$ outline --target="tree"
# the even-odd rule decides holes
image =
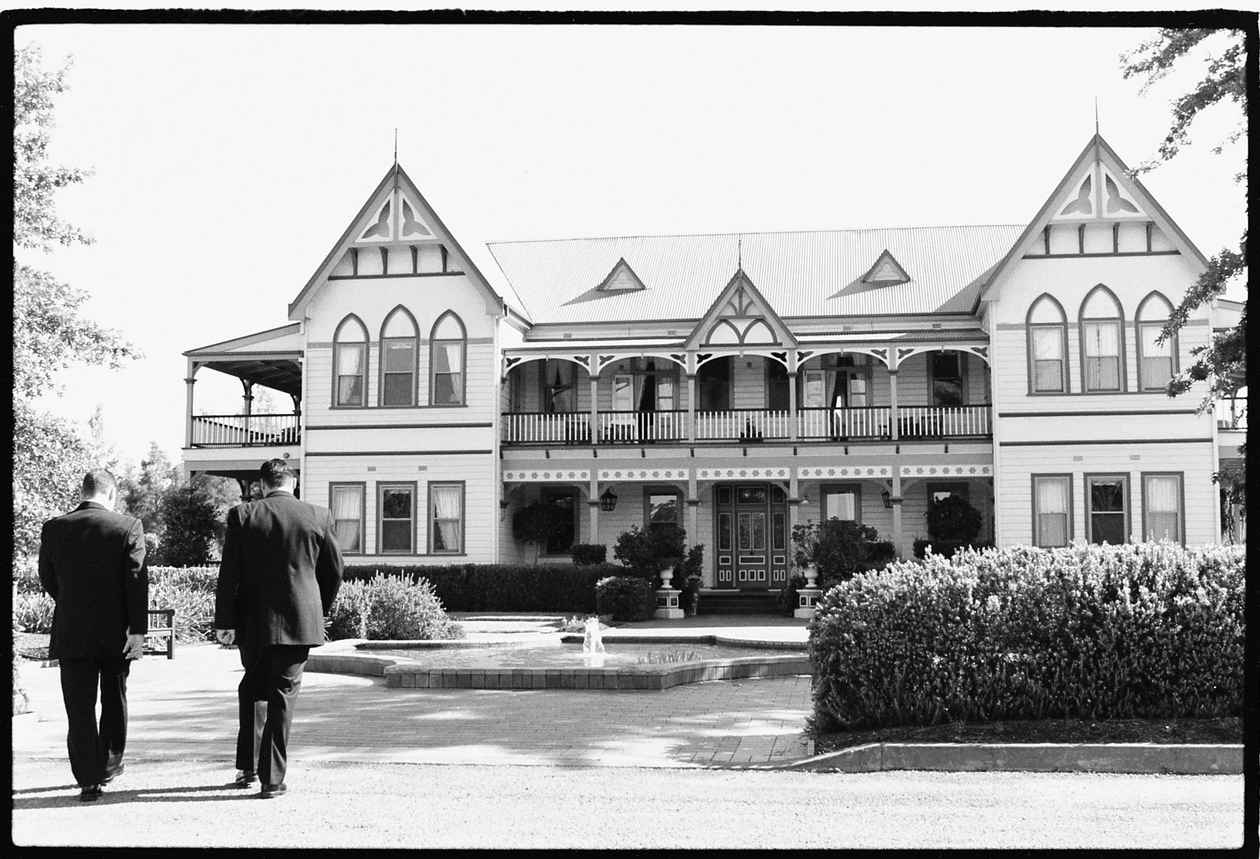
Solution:
[[[1143,79],[1141,94],[1175,70],[1193,68],[1197,59],[1207,67],[1191,90],[1173,100],[1170,129],[1159,147],[1158,156],[1135,169],[1134,174],[1147,172],[1175,157],[1190,141],[1190,128],[1206,109],[1220,105],[1242,108],[1231,132],[1212,149],[1217,154],[1246,135],[1246,56],[1243,31],[1201,29],[1161,29],[1158,37],[1143,43],[1121,57],[1123,76]],[[1195,381],[1208,381],[1207,390],[1200,411],[1210,408],[1220,398],[1232,398],[1246,382],[1245,336],[1247,311],[1245,298],[1237,327],[1214,335],[1209,345],[1193,348],[1194,361],[1175,376],[1167,388],[1169,396],[1177,396],[1187,391]],[[1184,326],[1193,311],[1221,295],[1237,278],[1245,276],[1247,236],[1245,230],[1236,249],[1224,248],[1209,259],[1207,268],[1190,287],[1159,336],[1162,343]],[[1246,181],[1245,171],[1234,178],[1241,183]]]
[[[513,533],[516,540],[535,545],[534,563],[536,564],[542,548],[552,535],[559,532],[569,523],[571,514],[554,504],[537,501],[517,511],[512,517]]]
[[[192,484],[174,487],[163,495],[159,510],[161,535],[156,561],[169,566],[195,566],[207,564],[212,560],[218,515],[213,499],[202,485]]]
[[[160,537],[160,511],[163,495],[180,484],[179,468],[172,464],[166,454],[156,442],[151,441],[146,456],[141,461],[138,468],[121,477],[119,481],[119,494],[127,513],[140,519],[147,534],[153,534]]]
[[[14,176],[14,430],[13,484],[14,488],[15,552],[20,555],[37,551],[41,521],[73,508],[82,475],[109,452],[83,438],[70,422],[34,408],[33,399],[56,389],[56,378],[60,371],[75,364],[104,364],[113,368],[140,354],[116,332],[85,318],[80,311],[88,295],[16,260],[18,249],[49,251],[53,245],[88,241],[84,234],[57,218],[53,197],[56,190],[83,180],[84,170],[48,165],[47,152],[55,96],[64,91],[65,67],[53,72],[42,70],[40,48],[29,44],[15,53]]]

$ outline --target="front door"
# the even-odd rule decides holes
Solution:
[[[735,484],[715,487],[717,551],[717,587],[745,590],[764,590],[784,587],[787,576],[786,496],[781,488],[767,484]]]

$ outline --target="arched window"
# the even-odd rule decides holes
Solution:
[[[461,405],[465,403],[465,385],[466,331],[459,317],[451,310],[439,317],[431,332],[430,353],[430,400],[432,405]]]
[[[1124,360],[1123,311],[1118,299],[1107,287],[1100,284],[1089,292],[1082,303],[1079,317],[1082,359],[1082,389],[1085,393],[1104,392],[1120,392],[1126,389],[1126,376]]]
[[[1177,370],[1178,341],[1175,333],[1162,342],[1158,342],[1162,330],[1172,312],[1172,306],[1166,297],[1157,292],[1152,292],[1139,304],[1136,315],[1139,378],[1137,383],[1140,391],[1163,391]]]
[[[1026,320],[1027,335],[1029,392],[1034,394],[1047,393],[1068,393],[1067,344],[1067,320],[1062,306],[1050,294],[1043,294],[1030,307]]]
[[[368,334],[366,328],[358,317],[351,313],[338,325],[333,338],[333,377],[334,381],[333,408],[366,407],[367,357]]]
[[[414,319],[406,309],[400,305],[390,312],[383,323],[380,336],[380,364],[381,382],[379,398],[381,406],[413,406],[416,402],[416,378],[418,329]]]

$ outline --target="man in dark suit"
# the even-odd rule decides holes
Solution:
[[[217,638],[223,645],[238,644],[245,674],[239,686],[239,725],[236,751],[237,787],[247,787],[260,779],[262,799],[284,794],[288,735],[309,647],[324,643],[324,617],[329,613],[342,577],[342,557],[334,536],[334,522],[330,511],[298,500],[292,492],[296,481],[287,460],[271,459],[259,469],[265,497],[238,505],[229,512],[216,595],[215,625]]]
[[[115,478],[105,470],[88,471],[81,484],[81,504],[73,511],[43,524],[38,561],[42,587],[56,601],[48,656],[59,661],[60,678],[68,722],[67,744],[71,768],[84,802],[101,797],[103,786],[122,773],[127,727],[126,686],[131,660],[141,658],[148,626],[148,581],[143,530],[140,520],[113,511],[117,493]],[[99,724],[96,715],[97,688],[99,684],[101,705]]]

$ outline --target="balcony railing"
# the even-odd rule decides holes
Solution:
[[[1233,399],[1217,400],[1216,405],[1216,413],[1218,428],[1230,430],[1247,430],[1247,397],[1238,397]]]
[[[859,408],[801,408],[796,411],[767,409],[739,409],[695,412],[694,441],[748,443],[793,440],[793,421],[797,440],[892,440],[893,410],[890,405]],[[983,438],[991,436],[991,408],[989,403],[959,406],[903,406],[897,411],[897,439],[913,440],[967,438]],[[688,411],[613,411],[596,413],[599,444],[640,444],[660,442],[687,442],[692,438]],[[509,444],[590,444],[590,412],[507,412],[502,415],[502,441]]]
[[[300,415],[293,414],[224,415],[198,415],[192,417],[192,430],[191,447],[271,446],[295,445],[300,442]]]

